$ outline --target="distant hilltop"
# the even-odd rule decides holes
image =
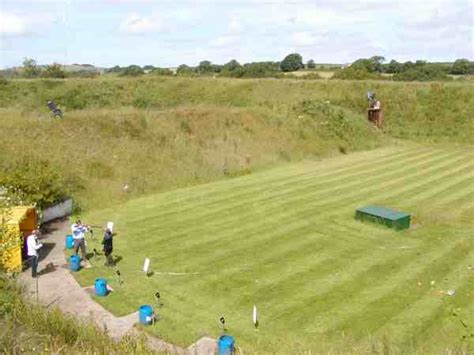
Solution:
[[[66,65],[62,65],[61,63],[61,67],[67,72],[75,72],[84,71],[100,73],[104,73],[106,69],[107,68],[101,67],[97,67],[91,64],[83,64],[73,63],[75,64]],[[47,66],[45,65],[39,65],[39,67],[44,68]]]

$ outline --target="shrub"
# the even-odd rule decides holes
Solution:
[[[422,81],[443,80],[451,80],[443,71],[436,67],[426,66],[419,66],[399,73],[396,73],[393,77],[393,79],[399,81]]]
[[[253,78],[276,77],[284,77],[279,68],[279,64],[274,62],[256,62],[252,63],[247,63],[240,67],[236,67],[232,70],[223,70],[220,74],[220,76],[232,77],[237,78]]]
[[[459,75],[474,74],[474,62],[472,62],[467,59],[459,59],[454,62],[454,63],[450,71],[451,74]]]
[[[306,65],[306,67],[309,69],[315,69],[316,65],[314,60],[313,59],[309,59]]]
[[[57,63],[53,63],[52,65],[48,65],[42,72],[41,75],[46,78],[65,78],[67,73],[63,70],[61,65]]]
[[[8,80],[5,77],[1,76],[0,77],[0,87],[3,87],[7,85],[8,84]]]
[[[192,76],[194,72],[193,72],[192,68],[186,65],[187,64],[183,64],[179,66],[178,65],[177,71],[177,75],[182,76]]]
[[[146,109],[147,108],[150,106],[151,102],[148,98],[140,95],[136,95],[132,102],[132,106],[136,108]]]
[[[70,196],[72,192],[80,188],[81,186],[76,178],[62,176],[59,172],[59,168],[55,168],[48,162],[29,159],[24,159],[13,167],[8,167],[0,172],[0,185],[4,189],[10,205],[35,204],[40,208],[50,205],[65,199]]]
[[[369,72],[367,69],[360,66],[355,67],[351,66],[344,69],[335,72],[332,79],[353,80],[358,80],[379,79],[383,78],[379,75],[374,73]]]
[[[83,87],[79,86],[70,90],[64,91],[64,94],[55,98],[57,102],[68,108],[73,109],[83,109],[87,107],[88,103],[85,96],[86,95],[86,91]]]
[[[131,65],[127,67],[120,71],[120,75],[123,76],[139,76],[144,74],[144,72],[142,68],[137,65]]]
[[[167,68],[155,68],[149,73],[156,75],[166,76],[170,76],[174,75],[173,71]]]

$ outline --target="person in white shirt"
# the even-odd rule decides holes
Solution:
[[[87,226],[82,224],[81,220],[77,220],[71,227],[74,245],[74,255],[78,256],[78,251],[80,247],[81,250],[82,260],[86,260],[85,234],[88,230]]]
[[[34,279],[37,275],[38,259],[38,250],[44,245],[40,243],[38,243],[37,239],[39,234],[38,230],[33,230],[31,236],[30,234],[27,238],[27,253],[28,259],[31,265],[32,272],[32,276]]]

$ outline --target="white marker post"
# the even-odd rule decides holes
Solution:
[[[254,305],[253,308],[253,321],[255,328],[258,328],[257,310],[257,309],[256,305]]]
[[[149,258],[145,258],[143,268],[143,270],[147,276],[149,275],[150,261],[150,259]]]

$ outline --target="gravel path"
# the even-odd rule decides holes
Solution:
[[[38,279],[31,278],[31,272],[28,268],[22,275],[22,282],[26,287],[29,294],[32,298],[38,297],[39,302],[45,305],[58,307],[63,313],[68,314],[84,319],[93,321],[99,327],[106,330],[113,339],[119,339],[127,334],[140,332],[133,326],[138,320],[138,312],[121,317],[116,317],[94,301],[86,290],[78,284],[70,272],[64,254],[64,236],[70,232],[70,223],[66,220],[51,223],[48,227],[49,232],[41,237],[41,241],[44,245],[41,251],[38,271],[40,275]],[[173,354],[215,354],[215,339],[207,338],[202,338],[186,350],[146,334],[150,348],[162,352]],[[38,294],[35,292],[38,286]]]

